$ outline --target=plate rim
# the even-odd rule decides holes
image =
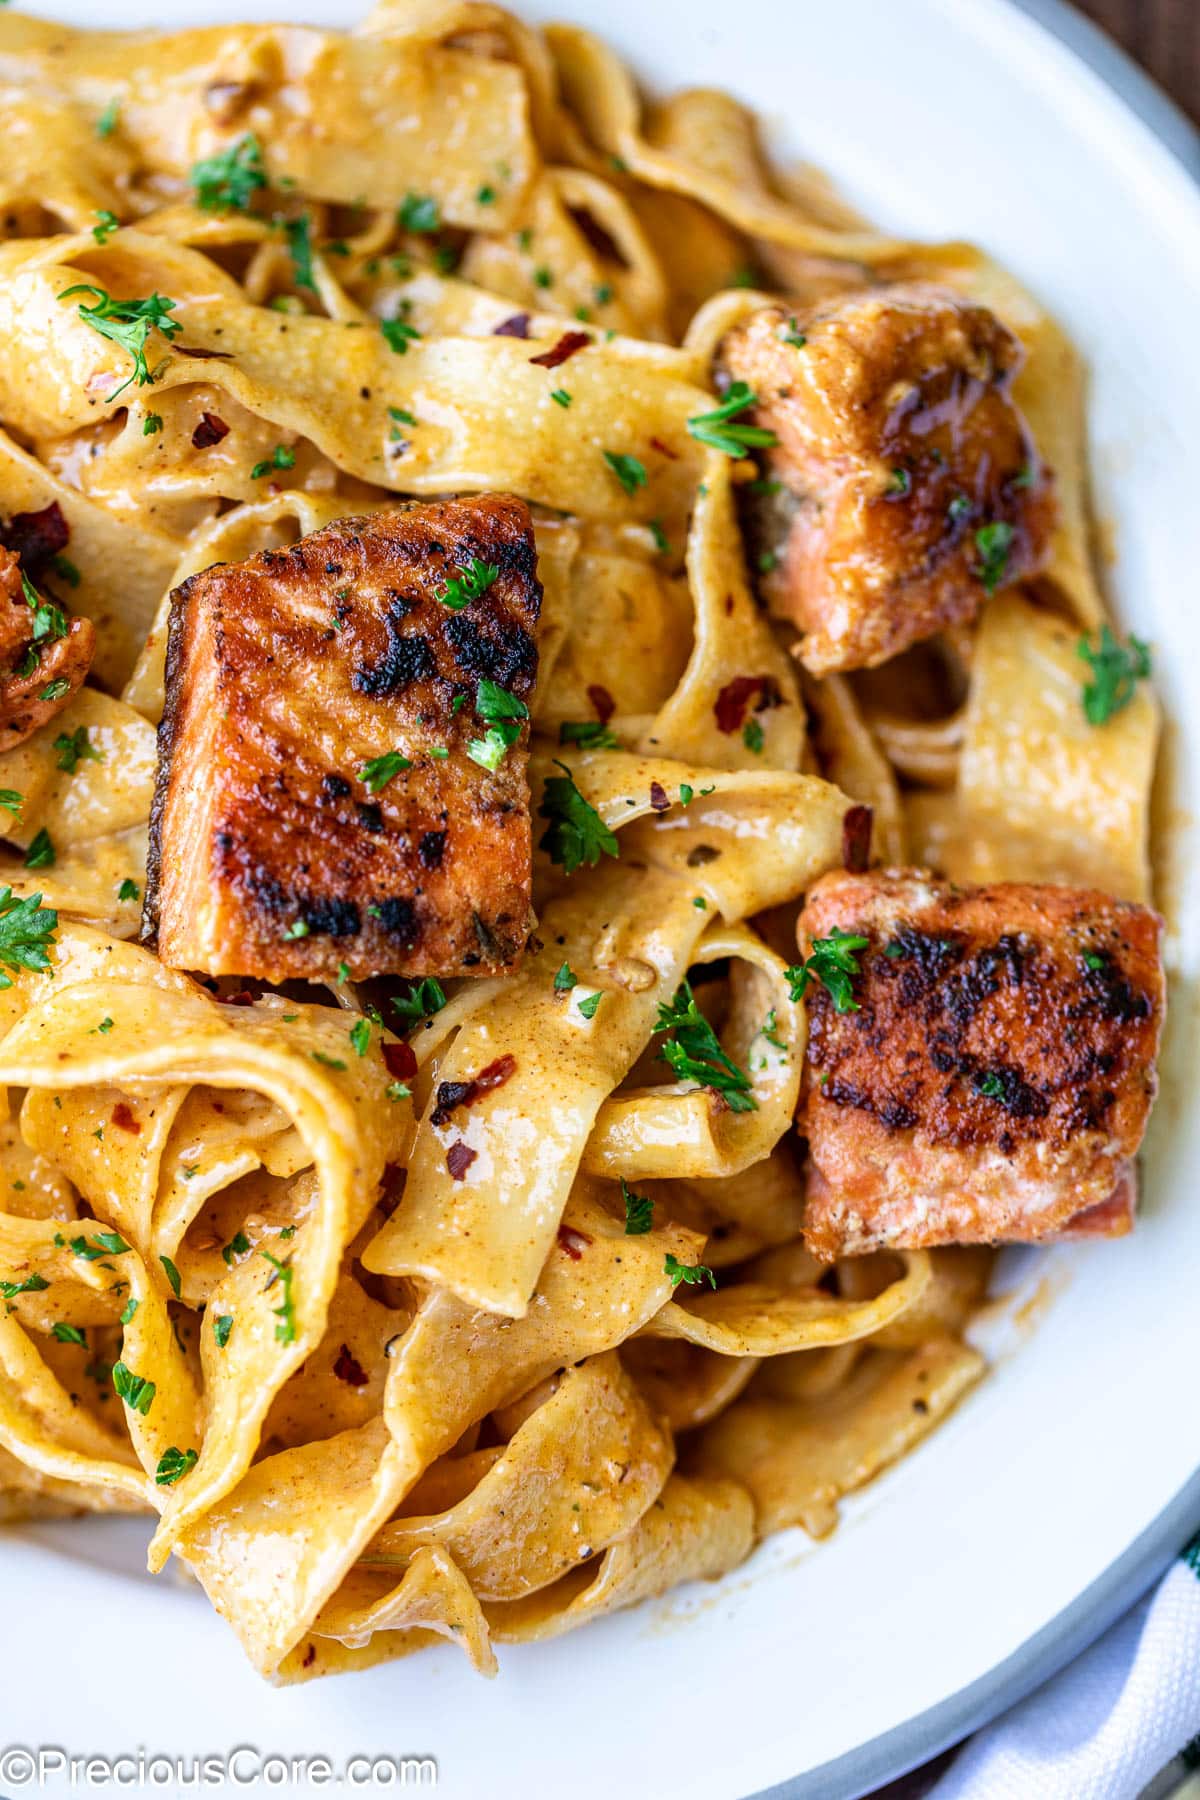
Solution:
[[[1198,1468],[1152,1523],[1082,1594],[988,1673],[933,1706],[837,1758],[756,1793],[749,1800],[855,1800],[917,1768],[997,1719],[1085,1652],[1151,1589],[1200,1527],[1200,1472]],[[1028,16],[1099,77],[1116,100],[1137,118],[1170,153],[1200,192],[1200,132],[1167,94],[1115,41],[1067,0],[1006,0],[1007,6]]]

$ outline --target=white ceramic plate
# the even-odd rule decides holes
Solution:
[[[1033,1329],[932,1442],[849,1506],[837,1537],[814,1551],[799,1532],[776,1538],[722,1585],[690,1590],[547,1646],[503,1651],[500,1681],[480,1683],[449,1648],[380,1671],[283,1693],[262,1687],[199,1595],[139,1573],[141,1528],[87,1523],[7,1533],[0,1544],[0,1582],[6,1631],[0,1738],[94,1750],[224,1751],[242,1742],[291,1754],[432,1753],[451,1795],[633,1794],[728,1800],[783,1782],[791,1795],[850,1796],[918,1761],[1039,1681],[1133,1596],[1200,1517],[1200,1409],[1194,1403],[1200,1332],[1193,1271],[1200,1263],[1200,1121],[1193,1039],[1200,879],[1195,827],[1180,808],[1200,772],[1200,711],[1189,700],[1188,668],[1200,663],[1196,522],[1200,491],[1200,196],[1179,155],[1195,154],[1184,127],[1121,59],[1109,55],[1124,101],[1056,35],[1097,46],[1049,0],[1030,0],[1037,18],[1001,0],[688,0],[563,0],[561,10],[597,26],[656,85],[726,85],[761,109],[780,150],[824,165],[870,216],[914,236],[970,236],[998,255],[1064,318],[1093,364],[1091,423],[1098,512],[1116,538],[1112,584],[1121,615],[1157,645],[1157,675],[1169,711],[1173,852],[1164,897],[1173,915],[1174,1002],[1169,1055],[1150,1147],[1147,1213],[1132,1240],[1075,1250],[1017,1273],[1056,1289]],[[356,6],[320,0],[63,0],[55,10],[83,24],[176,26],[250,14],[349,23]]]

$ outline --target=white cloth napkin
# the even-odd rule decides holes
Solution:
[[[1173,1758],[1182,1757],[1179,1769],[1193,1765],[1199,1747],[1191,1744],[1200,1732],[1200,1537],[1198,1533],[1151,1594],[1068,1668],[969,1741],[931,1793],[928,1800],[1133,1800]]]

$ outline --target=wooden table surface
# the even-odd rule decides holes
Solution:
[[[1200,124],[1200,0],[1075,0],[1076,5],[1106,30],[1141,64],[1193,120]]]

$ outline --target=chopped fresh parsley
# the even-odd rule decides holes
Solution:
[[[661,554],[670,554],[671,545],[659,519],[650,520],[648,527],[655,545],[656,550]]]
[[[163,427],[163,421],[162,416],[152,412],[146,415],[143,424],[143,436],[154,435],[161,432]]]
[[[282,1284],[282,1298],[280,1306],[271,1310],[278,1321],[275,1328],[275,1339],[284,1345],[296,1341],[296,1332],[293,1289],[294,1270],[289,1262],[279,1260],[265,1249],[260,1255],[271,1265],[273,1272],[267,1283],[264,1291],[268,1291],[278,1282]]]
[[[33,616],[33,643],[45,641],[53,642],[65,636],[67,632],[66,618],[60,608],[42,598],[21,569],[20,574],[23,597]]]
[[[1105,622],[1101,628],[1098,648],[1094,648],[1086,637],[1079,641],[1078,654],[1089,666],[1093,678],[1083,686],[1082,701],[1085,718],[1093,726],[1101,725],[1130,703],[1134,695],[1137,681],[1148,677],[1151,672],[1151,652],[1148,643],[1131,634],[1127,647],[1118,640]]]
[[[70,690],[70,681],[63,676],[50,681],[39,693],[39,699],[48,701],[60,698]]]
[[[371,1037],[370,1022],[364,1017],[356,1021],[349,1034],[350,1042],[356,1054],[360,1057],[364,1056],[370,1047]]]
[[[149,1413],[156,1393],[156,1387],[154,1383],[133,1373],[123,1362],[119,1361],[111,1369],[113,1385],[118,1397],[133,1411],[145,1416]]]
[[[49,833],[44,826],[36,833],[27,850],[24,859],[25,867],[31,869],[54,866],[56,862],[56,850]]]
[[[494,203],[497,197],[495,188],[489,184],[482,184],[476,192],[476,202],[481,205],[490,205]]]
[[[189,179],[195,191],[195,205],[202,210],[247,212],[256,194],[267,185],[262,146],[255,134],[247,132],[218,152],[193,164]]]
[[[23,1293],[45,1291],[50,1285],[49,1281],[38,1273],[34,1272],[20,1282],[0,1281],[0,1297],[10,1301]]]
[[[87,728],[80,726],[72,734],[60,733],[53,742],[53,749],[58,752],[57,767],[68,773],[74,773],[81,759],[87,759],[99,762],[104,760],[103,754],[91,745]]]
[[[127,1253],[131,1247],[115,1232],[98,1232],[92,1240],[80,1235],[69,1240],[69,1247],[73,1253],[87,1261],[95,1261],[105,1256]]]
[[[1005,1084],[1001,1076],[991,1070],[975,1077],[972,1084],[976,1092],[980,1095],[991,1099],[1002,1100],[1006,1092]]]
[[[523,723],[529,716],[526,704],[491,680],[484,679],[479,682],[475,711],[489,728],[483,738],[469,740],[466,747],[467,755],[479,765],[493,772],[498,768],[507,752],[518,741]]]
[[[270,457],[259,462],[251,469],[251,479],[256,480],[276,470],[289,470],[294,468],[296,459],[294,451],[286,446],[276,444]]]
[[[106,1035],[112,1031],[114,1027],[114,1022],[111,1017],[105,1016],[100,1022],[96,1029],[102,1034]]]
[[[284,941],[291,941],[303,939],[310,935],[310,928],[306,920],[302,918],[297,918],[283,932]]]
[[[372,795],[378,793],[400,773],[413,767],[411,761],[398,751],[390,751],[363,764],[358,771],[358,777]]]
[[[830,994],[836,1012],[842,1014],[860,1009],[853,996],[852,978],[860,972],[856,954],[868,947],[869,939],[865,936],[848,933],[835,926],[830,937],[813,939],[812,952],[804,962],[788,968],[784,973],[790,985],[790,998],[798,1002],[806,991],[810,980],[814,977],[822,983]]]
[[[0,808],[9,812],[15,821],[19,822],[24,802],[24,796],[16,790],[0,789]]]
[[[1083,960],[1087,968],[1092,971],[1098,971],[1107,967],[1108,959],[1104,954],[1092,951],[1084,951]]]
[[[231,1267],[236,1257],[244,1256],[251,1248],[250,1242],[244,1231],[238,1230],[222,1251],[222,1258],[227,1267]]]
[[[558,388],[551,391],[550,398],[561,407],[567,408],[571,405],[572,397],[568,391],[562,388]]]
[[[216,1315],[213,1321],[213,1336],[218,1348],[224,1350],[228,1344],[234,1323],[233,1315]]]
[[[989,595],[994,594],[1005,578],[1009,556],[1015,537],[1014,526],[1004,521],[992,521],[976,530],[974,540],[982,562],[973,570]]]
[[[318,1050],[313,1050],[310,1055],[320,1064],[336,1071],[344,1071],[347,1066],[344,1060],[336,1058]]]
[[[117,896],[119,901],[137,901],[140,897],[139,885],[130,878],[126,878],[120,885]]]
[[[648,477],[644,464],[637,458],[628,454],[607,451],[603,452],[604,461],[621,484],[626,493],[631,496],[639,489],[647,485]]]
[[[556,992],[570,992],[578,983],[578,978],[567,961],[564,961],[555,976],[553,985]]]
[[[106,105],[97,119],[95,130],[98,137],[105,139],[112,135],[118,124],[120,108],[120,100],[114,97]]]
[[[179,1300],[181,1293],[181,1278],[178,1270],[172,1259],[161,1254],[159,1259],[175,1298]]]
[[[414,1025],[435,1014],[446,1005],[446,995],[441,985],[435,978],[429,977],[418,982],[407,995],[393,997],[390,1004],[406,1025]]]
[[[574,744],[584,749],[620,748],[620,742],[607,724],[598,720],[564,721],[559,726],[559,741],[561,745]]]
[[[912,478],[909,470],[902,467],[892,468],[886,492],[889,497],[908,497],[912,490]]]
[[[806,336],[798,329],[796,318],[794,316],[789,319],[787,326],[780,328],[779,335],[781,341],[799,349],[805,347],[807,340]]]
[[[120,222],[117,216],[109,209],[99,209],[96,214],[97,222],[91,229],[92,236],[98,245],[103,246],[111,235],[119,228]]]
[[[77,566],[68,558],[61,554],[56,554],[51,560],[49,567],[53,573],[73,588],[79,587],[82,578],[81,573]]]
[[[546,780],[539,816],[549,823],[538,845],[570,876],[582,865],[595,866],[603,853],[616,857],[620,854],[617,839],[596,810],[584,797],[576,785],[567,766],[555,761],[562,774]]]
[[[581,1016],[588,1020],[594,1018],[603,997],[603,992],[598,990],[578,1000],[578,1010]]]
[[[162,1486],[173,1486],[183,1477],[188,1474],[198,1461],[199,1453],[194,1447],[181,1452],[176,1446],[166,1450],[160,1458],[156,1467],[155,1477],[156,1484]]]
[[[114,299],[106,290],[92,284],[82,283],[73,285],[58,295],[59,301],[82,293],[92,295],[96,304],[90,306],[80,301],[78,308],[79,316],[100,335],[117,344],[134,359],[134,373],[106,398],[109,403],[132,383],[147,385],[155,380],[159,371],[150,371],[146,356],[147,341],[153,330],[169,341],[182,330],[181,322],[169,316],[179,303],[155,292],[144,300]]]
[[[758,1109],[748,1076],[724,1051],[711,1024],[697,1008],[690,983],[683,979],[670,1005],[660,1004],[654,1030],[665,1035],[659,1057],[670,1065],[679,1079],[690,1080],[721,1094],[732,1111],[742,1113]]]
[[[87,1347],[86,1337],[83,1331],[76,1327],[64,1322],[55,1322],[51,1328],[51,1335],[59,1342],[72,1344],[85,1348]]]
[[[735,382],[730,387],[723,403],[709,412],[690,417],[687,422],[688,431],[694,439],[733,458],[743,458],[751,447],[772,447],[778,441],[774,432],[768,429],[736,421],[739,414],[758,404],[758,397],[745,382]]]
[[[743,742],[748,750],[757,755],[761,755],[764,747],[764,733],[762,725],[757,717],[752,716],[745,721],[742,733]]]
[[[671,1279],[673,1289],[677,1288],[681,1283],[689,1285],[703,1285],[706,1280],[712,1288],[716,1287],[715,1275],[709,1267],[703,1264],[687,1265],[678,1260],[672,1253],[668,1252],[665,1257],[664,1271]]]
[[[10,970],[28,969],[40,972],[48,971],[51,967],[47,949],[55,943],[54,935],[58,922],[56,910],[41,907],[41,895],[37,894],[18,899],[13,896],[11,888],[5,885],[0,891],[0,963]],[[12,986],[11,978],[0,971],[0,988]]]
[[[386,1097],[393,1102],[411,1097],[411,1089],[405,1084],[397,1080],[390,1082],[385,1090]]]
[[[421,333],[402,318],[380,320],[380,330],[390,349],[397,354],[406,354],[410,342],[421,338]]]
[[[649,1197],[635,1193],[629,1187],[623,1177],[620,1184],[625,1210],[625,1235],[644,1235],[652,1229],[654,1201]]]
[[[416,234],[428,235],[439,231],[441,223],[440,210],[436,200],[429,196],[419,196],[409,191],[397,211],[397,222],[401,229]]]
[[[120,1316],[120,1322],[122,1326],[129,1324],[137,1313],[140,1302],[136,1297],[131,1295]]]
[[[500,574],[499,567],[473,557],[465,570],[447,580],[444,587],[434,596],[439,602],[454,611],[461,611],[471,602],[480,597],[496,582]]]

